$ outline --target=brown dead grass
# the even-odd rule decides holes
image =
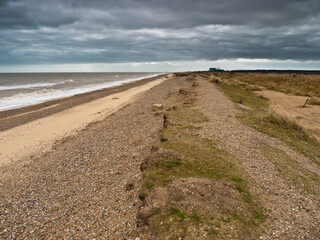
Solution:
[[[295,95],[320,97],[320,74],[305,74],[271,73],[237,73],[227,72],[225,73],[215,73],[216,76],[229,81],[238,81],[243,82],[249,84],[256,84],[264,87],[271,90],[278,91]]]
[[[251,91],[262,91],[262,88],[256,85],[248,85],[246,88],[246,90]]]
[[[293,131],[303,139],[308,139],[309,135],[306,130],[293,119],[277,114],[273,112],[271,112],[263,118],[263,120],[266,124],[266,122],[280,126],[281,126],[289,130],[289,131]]]
[[[190,72],[177,72],[179,73],[174,73],[175,76],[180,77],[184,77],[195,76],[194,73]]]
[[[308,102],[309,105],[320,105],[320,99],[318,99],[314,97],[312,97]],[[320,86],[319,87],[320,89]]]
[[[303,121],[305,116],[302,114],[296,115],[304,118],[301,119],[285,117],[277,112],[270,115],[269,102],[266,98],[259,96],[255,93],[247,90],[241,87],[232,85],[221,84],[217,86],[230,97],[230,99],[238,105],[244,105],[245,107],[241,107],[243,114],[237,116],[244,123],[272,137],[278,138],[282,141],[310,159],[319,166],[320,164],[320,143],[310,135],[308,133],[297,121]],[[306,108],[301,108],[301,104],[298,109],[308,109]]]

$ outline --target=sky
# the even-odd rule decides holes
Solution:
[[[320,69],[320,0],[167,0],[0,0],[0,72],[44,72],[145,71],[160,72],[167,71],[206,70],[210,67],[219,67],[230,70],[235,69]]]

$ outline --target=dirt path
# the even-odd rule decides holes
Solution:
[[[173,81],[167,81],[150,89],[133,102],[102,121],[91,124],[75,135],[63,139],[54,146],[52,150],[30,160],[0,167],[0,239],[133,239],[137,238],[136,225],[137,190],[141,177],[140,164],[149,153],[153,143],[158,140],[159,131],[162,127],[163,121],[162,116],[153,116],[151,109],[152,104],[161,102],[172,91],[176,91],[186,83],[178,78]]]
[[[211,83],[205,80],[200,80],[199,97],[199,105],[205,115],[209,117],[210,121],[203,124],[202,136],[219,141],[224,149],[241,159],[250,176],[257,182],[259,187],[255,189],[256,194],[260,196],[270,213],[266,223],[267,228],[266,235],[260,237],[263,239],[320,239],[320,231],[319,222],[320,214],[319,199],[315,196],[299,190],[282,175],[277,170],[276,166],[262,153],[262,148],[266,146],[270,146],[278,149],[284,152],[298,163],[301,168],[318,175],[320,174],[319,167],[315,165],[308,159],[292,150],[287,146],[277,140],[260,133],[244,125],[237,120],[236,115],[240,113],[235,108],[233,103]]]

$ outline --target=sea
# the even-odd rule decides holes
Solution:
[[[164,73],[149,72],[147,73],[140,72],[128,73],[107,72],[109,73],[0,73],[0,111],[3,111],[40,103],[55,99],[66,97],[110,87],[119,85],[130,82],[160,75]]]

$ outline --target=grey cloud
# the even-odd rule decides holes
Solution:
[[[12,1],[2,1],[2,3],[8,3],[0,9],[2,20],[0,23],[2,27],[24,26],[28,27],[45,26],[57,26],[65,24],[70,24],[77,21],[92,21],[94,24],[98,19],[100,24],[107,26],[128,28],[159,27],[173,28],[190,27],[209,24],[248,25],[270,25],[293,24],[319,14],[320,4],[318,0],[308,0],[304,1],[298,0],[271,0],[267,1],[255,0],[229,0],[225,1],[211,0],[188,0],[180,1],[164,0],[160,1],[126,0],[119,1],[111,0],[103,0],[79,1],[71,0],[67,1],[51,0],[46,1],[40,0],[16,0]]]
[[[271,0],[267,1],[249,0],[230,0],[226,1],[194,0],[175,1],[169,0],[108,0],[104,1],[100,0],[83,1],[75,0],[64,1],[54,0],[14,0],[8,1],[0,0],[0,64],[53,63],[97,63],[191,60],[203,59],[208,60],[244,58],[260,58],[306,60],[320,60],[320,0],[308,0],[304,1],[292,0]]]

